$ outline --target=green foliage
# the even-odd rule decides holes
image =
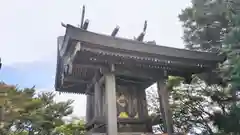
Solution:
[[[69,127],[69,124],[65,125],[63,118],[68,116],[73,113],[73,109],[70,105],[74,102],[71,100],[64,102],[54,102],[55,95],[51,92],[47,92],[36,95],[34,88],[28,89],[29,88],[23,89],[18,89],[14,86],[10,86],[3,83],[0,86],[0,92],[7,93],[1,98],[0,103],[5,108],[4,114],[4,118],[2,122],[4,123],[4,127],[1,128],[1,134],[6,135],[4,134],[11,135],[23,135],[27,134],[36,135],[48,135],[53,134],[53,131],[60,127],[65,127],[63,126]],[[83,124],[79,122],[76,126],[74,123],[72,127],[79,126],[78,130],[84,131]],[[73,131],[77,129],[71,128]]]
[[[230,95],[227,89],[222,88],[217,85],[213,85],[209,86],[203,81],[195,77],[191,84],[185,84],[182,78],[178,77],[170,77],[167,82],[167,86],[173,86],[171,87],[167,87],[170,94],[170,100],[169,98],[171,108],[173,115],[173,117],[175,132],[185,132],[193,134],[199,134],[196,129],[200,130],[202,135],[211,135],[215,133],[215,127],[210,124],[214,115],[213,111],[220,110],[226,111],[229,106],[229,99]],[[159,105],[157,98],[157,94],[153,92],[151,93],[148,92],[147,95],[150,100],[149,104],[151,112],[159,114],[160,110]],[[163,132],[163,121],[158,121],[160,122],[159,126],[159,130]]]
[[[62,135],[60,134],[69,135],[84,135],[85,128],[84,123],[84,121],[80,120],[76,121],[74,121],[68,124],[63,125],[58,127],[55,129],[55,134],[53,135]]]
[[[4,122],[4,128],[8,130],[13,124],[15,120],[19,118],[22,114],[21,114],[24,109],[24,108],[28,108],[33,105],[31,101],[34,94],[34,88],[28,89],[19,90],[14,86],[10,86],[3,83],[1,83],[0,86],[0,91],[1,91],[6,94],[3,98],[2,96],[0,103],[4,109],[4,114],[2,114]]]
[[[180,21],[183,22],[184,33],[183,40],[184,40],[186,44],[186,48],[193,50],[210,51],[218,51],[220,47],[221,49],[222,47],[221,42],[224,35],[224,34],[228,32],[229,25],[229,21],[227,17],[228,12],[227,9],[227,5],[224,0],[192,0],[192,4],[194,5],[183,10],[181,14],[179,16]]]
[[[229,21],[231,25],[230,31],[228,32],[224,38],[224,47],[222,50],[227,56],[227,61],[220,66],[222,73],[222,78],[223,76],[225,82],[228,84],[229,88],[228,88],[232,95],[232,100],[231,107],[227,113],[217,112],[215,114],[214,120],[214,124],[220,129],[226,133],[236,135],[240,134],[240,129],[239,131],[240,122],[239,124],[240,118],[240,107],[238,103],[239,99],[237,95],[237,93],[240,89],[240,55],[239,57],[240,51],[240,20],[240,14],[239,10],[240,5],[240,1],[231,1],[228,8],[229,10]]]
[[[222,69],[224,79],[230,84],[233,90],[238,90],[240,87],[240,47],[240,14],[231,15],[233,20],[231,21],[232,27],[229,33],[225,36],[224,41],[224,46],[223,51],[226,55],[227,53],[227,61],[223,64],[221,69]]]
[[[173,113],[175,130],[182,132],[188,132],[193,134],[214,135],[218,134],[220,135],[239,134],[238,129],[240,125],[238,124],[240,111],[238,105],[237,106],[239,96],[236,96],[236,92],[240,87],[240,62],[239,53],[240,45],[239,47],[240,33],[240,13],[239,15],[240,4],[240,0],[192,0],[192,6],[185,8],[179,16],[180,21],[183,23],[184,33],[183,39],[186,44],[186,48],[191,50],[219,52],[227,55],[227,61],[219,67],[219,74],[221,75],[223,82],[221,85],[206,85],[209,84],[198,79],[194,81],[189,85],[180,83],[180,85],[176,87],[175,82],[168,81],[168,87],[170,94],[170,101]],[[156,112],[159,112],[159,108],[155,107],[151,107],[152,110],[156,108]],[[197,128],[202,133],[197,133]],[[149,94],[153,96],[155,94],[151,93]],[[229,84],[227,85],[222,85],[223,84]]]
[[[184,78],[180,77],[173,76],[169,76],[167,82],[167,88],[168,90],[172,90],[174,88],[172,87],[179,86],[184,80]]]

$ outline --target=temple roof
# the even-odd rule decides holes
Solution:
[[[134,40],[130,39],[115,37],[110,36],[102,34],[100,34],[88,31],[75,27],[71,25],[67,25],[66,30],[66,32],[64,40],[65,41],[69,38],[71,39],[98,45],[105,47],[110,47],[118,49],[122,49],[126,51],[136,51],[140,53],[147,53],[165,56],[169,56],[183,58],[200,60],[215,61],[221,61],[223,57],[220,57],[214,53],[191,51],[185,49],[181,49],[169,47],[158,45],[151,44]],[[65,43],[63,47],[63,48],[67,47]]]
[[[215,53],[201,52],[187,50],[168,47],[147,43],[134,40],[116,37],[95,33],[78,28],[71,25],[66,25],[66,32],[64,36],[58,38],[58,61],[56,77],[56,91],[86,93],[86,91],[92,82],[96,72],[100,72],[100,77],[106,69],[108,71],[110,63],[116,65],[116,71],[117,81],[124,82],[123,80],[133,81],[147,85],[154,81],[167,72],[167,75],[186,76],[211,70],[211,69],[215,68],[217,63],[223,61],[225,57],[220,56]]]

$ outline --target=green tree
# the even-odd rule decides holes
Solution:
[[[64,102],[58,102],[54,101],[55,94],[51,92],[47,92],[36,95],[34,88],[28,89],[29,88],[23,89],[18,89],[14,86],[7,85],[3,83],[0,86],[0,91],[6,94],[4,98],[1,98],[0,104],[5,108],[3,113],[4,119],[3,118],[4,127],[2,127],[2,134],[23,134],[27,133],[31,135],[50,135],[55,129],[57,127],[61,126],[65,124],[63,118],[68,116],[72,113],[73,109],[70,105],[74,102],[71,100]]]
[[[240,1],[236,1],[232,0],[232,1],[228,2],[229,20],[231,28],[224,38],[223,42],[224,48],[221,50],[227,55],[227,59],[226,62],[222,64],[221,69],[224,80],[228,85],[228,88],[231,94],[232,98],[231,106],[229,107],[229,111],[224,113],[225,112],[215,112],[214,123],[221,130],[229,134],[238,135],[240,134],[240,129],[239,131],[240,122],[239,124],[240,118],[240,113],[239,98],[238,93],[240,86],[240,55],[239,57],[240,51],[240,44],[239,46],[240,40],[240,11],[239,13],[240,7]]]
[[[175,132],[181,132],[186,133],[197,134],[208,135],[216,133],[215,127],[212,124],[212,118],[214,115],[214,111],[219,110],[225,110],[228,106],[228,97],[230,96],[225,89],[217,85],[213,85],[209,86],[203,81],[196,77],[192,80],[191,84],[184,84],[183,78],[177,77],[170,77],[167,82],[167,88],[170,94],[169,100],[173,115],[174,126]],[[150,99],[149,106],[150,111],[154,114],[159,114],[160,110],[157,96],[156,91],[152,90],[147,93],[148,99]],[[161,119],[159,122],[158,129],[159,131],[163,131],[163,123]]]
[[[231,120],[237,121],[237,107],[232,105],[234,101],[232,87],[237,88],[240,83],[238,77],[239,68],[238,64],[239,58],[236,54],[237,47],[239,36],[236,34],[239,29],[233,22],[239,22],[233,19],[237,15],[233,15],[232,12],[236,14],[240,6],[237,2],[237,0],[192,0],[192,6],[185,8],[179,16],[180,21],[183,23],[184,34],[183,39],[185,41],[186,47],[191,50],[206,51],[212,51],[227,54],[229,59],[220,68],[220,72],[224,83],[220,85],[206,85],[210,82],[203,81],[197,77],[192,81],[191,85],[186,84],[182,84],[170,90],[170,101],[173,112],[173,115],[175,130],[185,130],[182,132],[192,132],[192,134],[199,134],[196,129],[200,130],[203,135],[219,133],[228,134],[224,128],[225,126],[230,125]],[[232,58],[228,56],[233,54],[235,54]],[[158,107],[151,107],[152,110]],[[236,44],[234,49],[232,44]],[[233,130],[233,126],[229,129]],[[235,25],[235,30],[232,29]],[[231,87],[232,88],[226,87],[230,85]],[[222,85],[224,84],[229,84],[229,85]],[[234,129],[238,129],[235,126]],[[235,103],[236,101],[236,96],[235,97]],[[233,7],[235,8],[228,8]],[[235,36],[228,36],[233,35]]]
[[[5,129],[5,131],[9,131],[9,129],[13,126],[15,122],[21,115],[21,111],[25,110],[24,109],[24,108],[28,108],[29,106],[33,106],[37,105],[36,102],[32,102],[32,98],[34,94],[34,88],[30,88],[19,90],[21,89],[18,89],[14,86],[9,85],[2,83],[0,83],[1,98],[0,103],[0,104],[2,108],[3,109],[1,113],[3,125],[2,130]]]
[[[48,93],[43,93],[39,94],[37,98],[34,99],[34,101],[40,101],[41,104],[36,108],[34,110],[30,109],[30,115],[29,112],[29,108],[25,108],[25,111],[23,111],[21,116],[15,124],[18,130],[29,130],[32,134],[43,135],[50,135],[53,130],[57,127],[63,125],[64,125],[63,117],[65,117],[71,114],[73,110],[72,106],[71,105],[73,101],[70,100],[65,102],[55,102],[54,100],[55,94],[54,94],[50,92]]]
[[[192,6],[182,10],[182,12],[179,16],[180,21],[183,22],[184,35],[183,38],[186,44],[186,48],[193,50],[208,51],[219,51],[219,48],[222,48],[222,44],[221,44],[224,34],[228,32],[229,30],[229,24],[227,7],[226,0],[192,0]]]
[[[239,110],[237,104],[238,97],[235,92],[240,88],[240,67],[239,50],[239,41],[240,37],[239,28],[240,24],[239,15],[240,4],[238,0],[218,0],[214,1],[208,0],[196,0],[192,2],[193,6],[185,9],[179,17],[183,23],[184,33],[184,39],[187,48],[192,50],[207,51],[218,51],[227,55],[227,60],[219,67],[222,79],[221,87],[217,86],[224,91],[222,92],[209,90],[206,92],[211,93],[211,99],[218,103],[218,111],[214,110],[214,114],[210,117],[210,122],[214,122],[218,127],[220,132],[231,133],[239,133],[237,125],[239,126],[237,123],[239,119],[237,114]]]

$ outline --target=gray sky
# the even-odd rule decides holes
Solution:
[[[81,8],[84,3],[86,6],[86,18],[90,20],[89,30],[101,33],[110,34],[113,29],[117,24],[121,27],[118,36],[132,38],[138,35],[143,29],[144,20],[148,20],[148,24],[146,40],[153,40],[157,41],[157,44],[174,47],[181,48],[183,47],[183,43],[181,39],[182,33],[181,25],[177,17],[181,10],[190,4],[190,0],[178,0],[174,1],[166,0],[5,0],[1,0],[0,9],[0,19],[1,17],[0,26],[1,27],[0,34],[1,39],[0,50],[0,57],[2,57],[4,64],[12,64],[18,62],[29,62],[41,60],[42,61],[46,60],[55,61],[56,57],[56,37],[64,34],[64,28],[60,26],[61,21],[68,24],[76,25],[80,23]],[[84,99],[79,99],[76,95],[75,97],[77,101],[76,106],[80,106],[85,103]],[[85,111],[81,107],[77,107],[76,110],[78,115],[84,115]],[[67,96],[62,96],[58,98],[62,100]],[[52,66],[56,66],[54,62]],[[70,98],[74,97],[68,96]]]
[[[75,25],[79,24],[80,20],[81,7],[84,3],[86,6],[86,16],[90,21],[89,30],[102,33],[110,33],[117,24],[120,26],[119,36],[132,38],[140,33],[143,27],[144,20],[148,20],[148,26],[146,40],[156,40],[158,44],[175,47],[184,47],[181,38],[182,32],[181,25],[178,20],[177,16],[183,8],[190,4],[190,0],[178,0],[172,3],[174,1],[164,0],[5,0],[7,1],[1,0],[0,9],[0,19],[1,17],[0,25],[1,29],[0,34],[1,39],[0,50],[0,54],[5,63],[9,63],[25,61],[32,61],[46,58],[51,59],[55,58],[56,50],[56,37],[64,33],[64,28],[61,27],[60,22],[69,23]]]

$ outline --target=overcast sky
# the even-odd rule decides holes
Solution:
[[[178,0],[174,1],[166,0],[0,0],[0,37],[1,41],[0,46],[0,56],[5,65],[14,65],[14,63],[21,63],[39,61],[52,61],[52,65],[47,66],[55,66],[56,56],[57,36],[64,34],[65,29],[59,24],[62,22],[71,24],[76,26],[80,23],[81,15],[81,8],[84,3],[86,6],[86,18],[90,20],[89,30],[100,33],[110,34],[113,29],[116,25],[120,25],[120,30],[118,36],[132,38],[140,33],[143,28],[144,20],[148,21],[146,40],[155,40],[157,44],[179,48],[183,48],[183,43],[181,39],[182,33],[181,23],[178,20],[178,15],[182,9],[190,5],[190,0]],[[85,115],[85,110],[83,105],[85,104],[85,98],[79,98],[79,95],[63,95],[57,98],[62,101],[66,98],[78,99],[75,103],[75,113],[78,115]],[[48,76],[54,75],[54,72]]]

